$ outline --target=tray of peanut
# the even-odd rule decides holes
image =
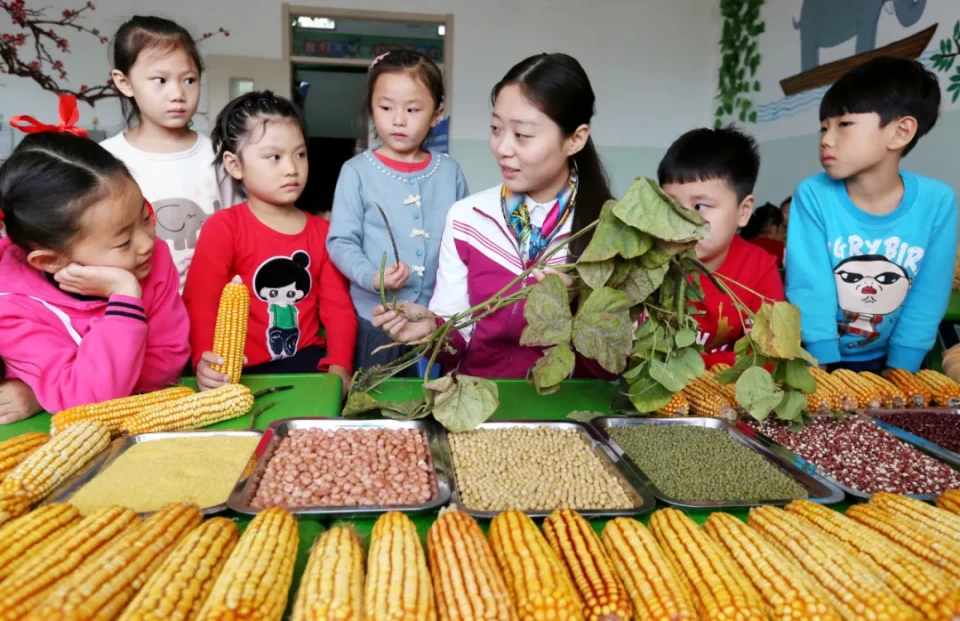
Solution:
[[[440,441],[451,461],[449,469],[454,475],[452,502],[476,518],[492,518],[507,510],[520,510],[532,517],[545,517],[558,508],[574,509],[588,517],[634,516],[652,510],[657,502],[648,489],[588,425],[570,421],[498,421],[481,424],[476,430],[462,433],[450,433],[440,428]]]
[[[237,483],[227,502],[231,510],[251,515],[273,507],[281,507],[293,514],[362,517],[389,511],[399,511],[410,514],[427,513],[447,504],[451,496],[450,478],[437,432],[439,425],[427,420],[398,421],[385,419],[359,420],[309,418],[279,420],[269,426],[257,451],[256,462]]]

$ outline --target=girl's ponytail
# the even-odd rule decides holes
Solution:
[[[607,174],[591,137],[587,141],[583,149],[573,156],[578,169],[579,183],[576,207],[573,214],[572,229],[575,233],[599,218],[603,205],[613,198],[609,185]],[[575,260],[586,248],[593,234],[587,234],[571,242],[569,252],[571,260]]]

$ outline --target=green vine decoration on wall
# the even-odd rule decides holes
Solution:
[[[751,93],[760,91],[760,82],[755,77],[761,62],[758,40],[759,35],[765,32],[765,25],[760,16],[760,11],[766,0],[720,0],[721,13],[724,21],[721,42],[722,63],[719,70],[717,99],[719,103],[715,113],[715,127],[721,127],[725,117],[734,116],[742,122],[756,123],[757,114],[753,107]]]
[[[931,57],[934,69],[943,72],[948,72],[954,68],[955,61],[960,53],[960,20],[954,26],[952,37],[945,38],[941,40],[939,45],[940,51]],[[950,84],[947,88],[947,92],[952,93],[952,101],[955,102],[960,98],[960,66],[958,66],[952,76],[950,76]]]

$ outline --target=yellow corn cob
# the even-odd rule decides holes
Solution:
[[[892,542],[882,535],[824,506],[805,500],[796,500],[786,507],[787,512],[800,516],[812,524],[821,532],[842,543],[895,593],[908,604],[923,613],[924,618],[933,621],[949,621],[960,616],[960,589],[952,586],[946,574]]]
[[[918,379],[924,383],[930,390],[933,395],[933,401],[936,406],[953,408],[960,406],[960,384],[942,374],[932,370],[925,369],[920,371],[916,374]]]
[[[348,527],[334,526],[318,538],[313,547],[299,589],[291,621],[361,621],[363,617],[364,561],[363,546],[356,534]]]
[[[942,510],[915,499],[903,495],[885,492],[877,492],[869,503],[878,506],[911,522],[924,525],[944,537],[960,542],[960,517],[954,515],[947,511]]]
[[[281,508],[272,508],[261,512],[251,521],[226,563],[196,621],[278,621],[282,618],[292,580],[299,540],[297,522],[291,514]]]
[[[732,367],[725,363],[717,363],[713,365],[707,370],[715,375],[727,370]]]
[[[96,420],[105,424],[112,434],[118,434],[124,421],[128,418],[151,406],[172,402],[194,394],[194,390],[185,386],[177,386],[144,394],[66,409],[54,415],[51,419],[51,434],[58,434],[74,424],[90,420]]]
[[[424,552],[414,524],[406,515],[398,512],[384,513],[377,521],[371,536],[363,605],[364,619],[368,621],[394,620],[399,621],[437,621],[433,590]]]
[[[960,580],[960,544],[946,540],[928,527],[907,521],[877,506],[868,504],[852,505],[846,512],[846,516],[882,534],[915,555],[931,563],[957,580]]]
[[[73,505],[57,503],[41,507],[4,525],[0,530],[0,581],[7,577],[34,554],[38,553],[61,533],[81,519],[79,511]]]
[[[477,522],[470,516],[460,511],[453,510],[442,513],[428,531],[427,548],[437,605],[439,621],[451,621],[477,619],[495,619],[503,621],[516,621],[518,617],[512,606],[505,582],[489,544]]]
[[[882,398],[879,391],[875,388],[873,384],[858,374],[852,371],[844,369],[839,369],[832,372],[831,376],[844,387],[857,403],[858,407],[862,409],[876,409],[882,406]]]
[[[713,513],[707,520],[704,527],[709,536],[721,546],[734,560],[763,598],[770,617],[773,621],[801,620],[840,621],[840,617],[820,587],[793,561],[785,557],[757,532],[732,515],[724,513]]]
[[[736,395],[736,388],[735,384],[720,384],[713,371],[706,371],[702,377],[705,383],[714,390],[720,392],[726,399],[732,407],[738,407],[738,403]],[[722,364],[714,366],[727,366]]]
[[[808,368],[816,380],[818,393],[822,392],[830,401],[832,410],[852,412],[858,408],[858,402],[849,389],[836,378],[832,376],[828,373],[816,367]]]
[[[132,509],[113,506],[97,510],[54,539],[42,555],[34,555],[18,566],[0,585],[0,621],[17,621],[21,619],[37,606],[55,585],[81,567],[91,563],[99,565],[99,558],[117,538],[139,526],[142,521]]]
[[[821,415],[830,414],[832,410],[832,405],[831,401],[823,392],[818,389],[816,393],[804,394],[807,405],[807,410],[813,415]]]
[[[229,519],[220,517],[211,519],[189,533],[176,547],[147,581],[117,621],[191,621],[195,618],[224,566],[238,539],[238,527]]]
[[[488,535],[494,555],[502,571],[510,597],[521,621],[539,621],[545,619],[564,619],[568,621],[583,621],[582,602],[566,570],[533,521],[524,513],[517,511],[507,511],[499,514],[490,524]]]
[[[663,408],[657,411],[657,415],[665,418],[682,417],[689,415],[689,402],[682,392],[676,392],[672,397],[669,403]]]
[[[30,454],[50,439],[49,435],[37,432],[32,432],[16,436],[0,443],[0,481]]]
[[[766,506],[753,509],[749,513],[748,524],[758,531],[782,553],[796,562],[825,590],[831,603],[845,620],[876,619],[898,620],[919,619],[918,613],[905,604],[890,588],[863,563],[845,547],[815,528],[811,523],[796,515],[775,507]]]
[[[716,621],[735,620],[739,621],[767,619],[762,599],[733,560],[696,525],[686,514],[674,509],[661,509],[650,517],[650,530],[689,593],[693,595],[695,606],[701,618]]]
[[[42,603],[27,617],[27,621],[110,621],[116,618],[156,569],[184,537],[200,524],[202,518],[198,506],[179,503],[167,506],[150,516],[138,527],[117,538],[94,563],[87,563],[52,589]]]
[[[960,515],[960,490],[947,490],[937,500],[937,507],[950,512],[956,515]]]
[[[932,393],[928,386],[912,374],[906,371],[899,369],[893,369],[887,373],[887,379],[903,392],[907,399],[907,407],[926,408],[932,402]]]
[[[218,355],[225,361],[225,365],[212,365],[214,370],[229,375],[231,384],[238,384],[243,366],[244,349],[247,335],[249,313],[250,295],[240,276],[236,276],[224,288],[221,295],[214,335],[213,352]]]
[[[649,531],[639,522],[626,518],[617,518],[608,522],[602,533],[602,541],[618,574],[622,580],[634,606],[634,618],[638,621],[679,621],[696,619],[696,613],[689,594],[683,584],[677,577],[662,551]]]
[[[28,513],[30,509],[31,503],[27,496],[15,495],[6,496],[0,495],[0,527],[12,520]]]
[[[252,408],[254,401],[253,393],[244,385],[229,384],[218,388],[195,394],[171,403],[163,403],[143,410],[121,423],[121,431],[132,435],[149,432],[174,431],[202,428],[215,423],[243,416]]]
[[[696,416],[700,416],[730,420],[736,420],[736,412],[733,406],[722,392],[715,389],[708,382],[701,378],[693,378],[682,392],[689,402],[691,407],[691,413]]]
[[[632,606],[625,588],[606,553],[600,540],[586,519],[576,512],[568,509],[560,509],[552,513],[543,523],[543,534],[571,576],[584,604],[584,617],[586,621],[631,621]]]
[[[882,376],[869,372],[859,372],[861,377],[872,384],[873,386],[880,394],[882,407],[889,409],[901,409],[907,406],[907,399],[904,393],[894,384]]]
[[[108,446],[110,439],[109,431],[103,424],[96,421],[88,421],[74,426],[57,436],[34,451],[0,482],[0,496],[21,496],[31,503],[38,502],[64,480],[78,470]]]

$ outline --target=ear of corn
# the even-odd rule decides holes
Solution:
[[[117,621],[192,621],[198,613],[234,547],[239,536],[237,526],[229,519],[220,517],[211,519],[186,535],[148,580],[121,615]]]
[[[297,549],[299,541],[296,518],[281,508],[272,508],[261,512],[251,521],[226,563],[198,617],[198,621],[281,621],[292,581]]]
[[[910,521],[927,527],[944,537],[960,543],[960,517],[916,499],[899,494],[884,492],[877,492],[869,502]]]
[[[851,412],[856,410],[859,404],[858,401],[849,389],[835,377],[817,367],[808,368],[816,380],[818,393],[822,392],[830,400],[831,410]]]
[[[602,533],[602,542],[631,599],[634,609],[634,617],[639,621],[658,621],[668,619],[674,621],[692,620],[697,618],[691,599],[682,582],[678,579],[662,551],[649,531],[639,522],[625,518],[617,518],[608,522]]]
[[[875,390],[879,392],[882,407],[889,409],[901,409],[907,406],[908,401],[904,393],[894,384],[882,376],[869,372],[861,372],[859,375],[867,381],[871,383]]]
[[[930,369],[919,370],[916,375],[919,380],[926,384],[933,394],[933,402],[940,407],[954,408],[960,406],[960,384],[942,374]]]
[[[650,529],[677,574],[694,598],[694,603],[701,618],[717,621],[737,620],[742,621],[767,619],[762,599],[731,558],[698,527],[686,514],[674,509],[662,509],[651,515]]]
[[[827,594],[831,603],[845,619],[876,619],[901,620],[918,619],[918,614],[901,600],[888,586],[854,555],[799,516],[775,507],[768,506],[752,509],[749,514],[748,524],[758,531],[780,551],[805,569],[811,577],[817,581]]]
[[[657,415],[664,418],[683,417],[688,415],[690,410],[690,406],[689,402],[682,392],[676,392],[671,398],[670,402],[664,407],[657,411]]]
[[[910,522],[875,505],[862,504],[852,506],[846,511],[846,516],[880,533],[917,556],[931,563],[957,580],[960,580],[960,544],[945,539],[937,534],[937,532],[921,524]]]
[[[508,591],[521,621],[538,621],[542,619],[565,619],[571,621],[583,621],[582,602],[561,562],[531,519],[521,511],[505,511],[491,521],[488,535],[495,558],[502,571]]]
[[[786,510],[805,519],[823,533],[852,549],[855,555],[896,594],[908,604],[923,613],[924,619],[948,621],[960,617],[960,589],[952,585],[947,575],[876,532],[824,506],[805,500],[798,500],[787,506]]]
[[[51,590],[43,602],[27,617],[27,621],[110,621],[116,618],[147,580],[184,536],[199,525],[202,520],[199,507],[179,503],[167,506],[150,516],[138,527],[116,539],[95,562],[86,564]]]
[[[238,275],[224,287],[221,295],[214,335],[213,352],[218,355],[225,361],[225,365],[213,365],[213,370],[229,375],[231,384],[238,384],[243,366],[243,358],[248,326],[250,297],[248,290]]]
[[[683,389],[682,393],[690,403],[690,408],[692,415],[729,420],[735,420],[737,415],[734,404],[729,401],[725,395],[707,380],[703,378],[695,378]]]
[[[427,539],[427,548],[430,568],[436,599],[439,621],[453,621],[471,619],[496,619],[504,621],[516,621],[518,617],[512,607],[509,593],[490,546],[477,522],[465,513],[456,510],[443,512],[430,528]]]
[[[543,523],[543,532],[548,542],[572,578],[584,604],[584,616],[587,621],[630,621],[632,613],[632,604],[624,586],[605,551],[600,540],[586,519],[576,512],[565,508],[552,513]]]
[[[396,619],[406,621],[436,621],[436,614],[433,590],[424,552],[414,524],[406,515],[398,512],[390,512],[382,515],[375,523],[370,542],[363,611],[365,621],[376,621]]]
[[[364,561],[363,546],[356,534],[349,527],[335,526],[319,536],[313,547],[299,588],[291,621],[361,621],[363,617]]]
[[[18,566],[0,585],[0,621],[18,621],[36,607],[55,585],[89,562],[99,565],[99,558],[117,538],[140,525],[140,519],[132,509],[113,506],[103,508],[82,519],[78,524],[62,533],[51,541],[49,548],[41,555],[33,555]]]
[[[132,435],[150,432],[187,430],[200,428],[242,416],[251,410],[255,398],[245,385],[229,384],[215,389],[194,394],[171,403],[164,403],[143,410],[121,423],[121,431]]]
[[[803,620],[840,621],[840,617],[820,587],[798,566],[779,552],[757,532],[730,514],[714,512],[707,520],[704,527],[709,536],[732,557],[763,598],[770,617],[774,621]]]
[[[960,515],[960,490],[948,490],[942,494],[937,500],[936,506],[941,509],[948,511],[953,514]]]
[[[887,379],[899,389],[906,397],[908,407],[925,408],[930,404],[933,398],[932,392],[928,386],[911,373],[901,369],[893,369],[887,373]]]
[[[8,496],[0,495],[0,527],[8,523],[12,520],[24,515],[29,512],[31,504],[29,498],[21,495],[12,495]]]
[[[45,443],[50,439],[49,435],[37,432],[31,432],[25,434],[19,435],[4,441],[0,443],[0,480],[1,480],[35,450]]]
[[[88,421],[72,427],[36,449],[0,482],[0,496],[21,496],[33,504],[42,499],[64,480],[77,471],[109,445],[110,435],[104,424],[94,421]]]
[[[82,519],[79,512],[73,505],[58,503],[38,508],[30,513],[14,520],[0,528],[0,581],[7,577],[34,554],[38,553],[61,533]]]
[[[736,393],[736,388],[735,384],[722,384],[717,380],[714,371],[706,371],[701,378],[707,386],[723,395],[731,407],[738,408],[738,403]]]
[[[844,369],[839,369],[830,374],[838,383],[846,388],[848,392],[856,402],[858,407],[862,409],[875,409],[881,407],[882,403],[882,398],[880,393],[871,382],[852,371]]]
[[[149,407],[172,402],[194,394],[194,390],[185,386],[176,386],[154,392],[127,397],[94,404],[83,405],[63,410],[51,417],[51,433],[58,434],[76,423],[94,420],[102,422],[112,434],[119,434],[122,424],[126,419]]]

